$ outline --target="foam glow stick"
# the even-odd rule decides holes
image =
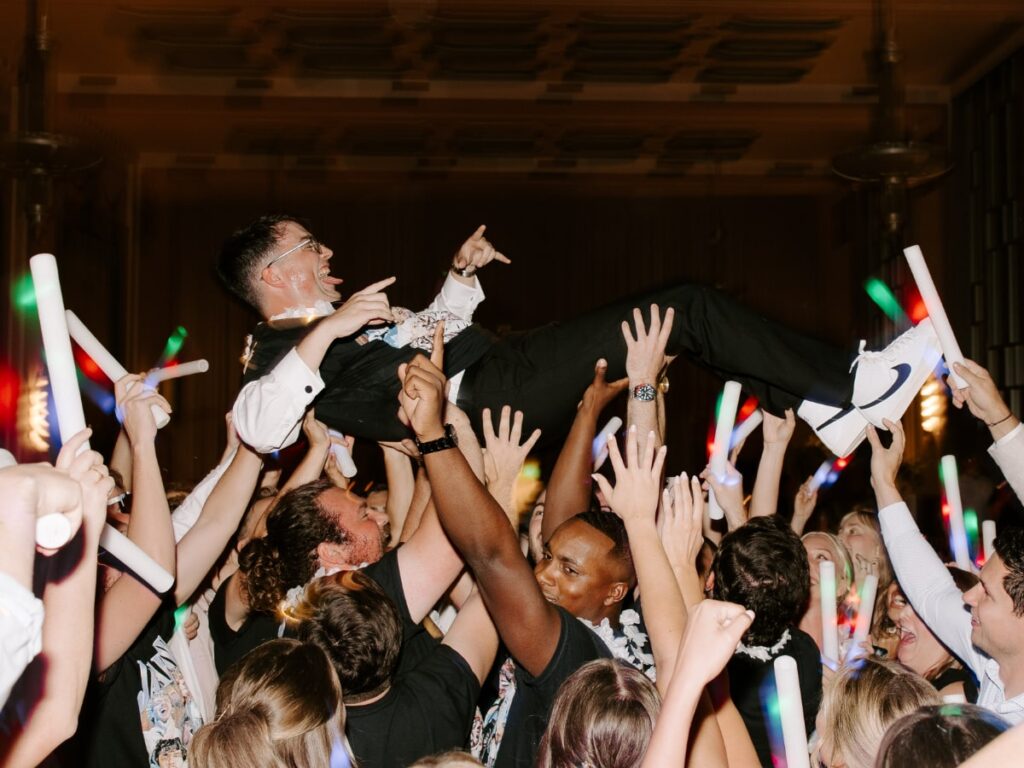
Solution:
[[[940,476],[943,483],[949,515],[950,537],[951,548],[957,567],[967,571],[971,571],[971,565],[965,527],[956,460],[953,455],[945,455],[941,458],[940,467]]]
[[[332,441],[331,449],[342,474],[345,478],[353,478],[357,473],[357,468],[347,447],[346,446]],[[341,439],[345,436],[336,430],[330,429],[328,431],[331,436]]]
[[[198,373],[204,373],[208,371],[209,365],[205,359],[197,360],[157,369],[148,374],[145,381],[146,385],[153,387],[166,380],[184,377]]]
[[[49,549],[57,549],[65,545],[72,537],[71,525],[67,517],[61,513],[51,513],[37,519],[35,537],[37,545]],[[0,469],[18,465],[15,456],[5,449],[0,449]]]
[[[878,583],[878,577],[874,574],[869,574],[865,578],[860,591],[858,609],[855,622],[855,628],[847,655],[848,661],[863,653],[862,643],[867,640],[871,627]]]
[[[809,758],[801,693],[796,661],[792,656],[783,655],[775,659],[773,664],[781,721],[787,768],[809,768]]]
[[[954,363],[962,363],[964,358],[924,258],[920,246],[914,245],[904,249],[905,256],[937,336],[953,381],[958,389],[966,388],[968,384],[954,372]]]
[[[992,558],[995,553],[994,542],[996,535],[996,522],[992,520],[984,520],[982,523],[982,531],[983,549],[984,557],[986,562]]]
[[[0,469],[17,465],[17,462],[14,456],[10,452],[5,449],[0,448]]]
[[[86,427],[71,347],[56,261],[52,254],[37,254],[30,259],[30,263],[48,371],[56,409],[62,443],[66,441]],[[173,584],[174,578],[136,545],[107,524],[101,534],[100,545],[160,593],[166,592]],[[53,549],[52,540],[42,545]],[[89,446],[86,440],[80,450],[87,450]],[[52,514],[37,521],[37,537],[39,524]]]
[[[611,418],[604,427],[595,437],[592,444],[592,453],[595,471],[601,467],[607,457],[607,446],[609,438],[618,432],[623,424],[622,419],[616,416]]]
[[[763,413],[759,408],[737,426],[733,431],[730,443],[730,450],[750,436],[763,422]]]
[[[809,485],[809,491],[813,493],[819,489],[827,480],[834,464],[830,461],[824,461],[819,467],[813,476]]]
[[[98,366],[111,381],[115,382],[128,375],[128,371],[114,357],[71,310],[65,310],[67,328],[70,335]],[[157,427],[161,428],[167,425],[170,419],[167,413],[153,404],[151,410]]]
[[[742,386],[736,381],[729,381],[724,385],[717,417],[714,447],[710,459],[710,470],[721,483],[725,481],[730,438],[732,434]],[[709,515],[711,519],[720,519],[724,518],[724,512],[715,498],[714,491],[709,489]]]
[[[837,593],[835,567],[834,562],[822,560],[819,564],[819,586],[823,645],[822,654],[826,660],[837,663],[839,659],[837,619]]]

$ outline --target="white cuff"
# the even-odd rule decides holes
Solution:
[[[1021,422],[1011,431],[994,442],[990,448],[1001,446],[1013,440],[1024,428],[1024,422]]]
[[[11,689],[26,668],[41,650],[44,610],[42,601],[8,574],[0,572],[0,652],[3,660],[0,664],[0,702],[5,701]]]
[[[307,405],[326,387],[318,371],[312,371],[302,359],[295,348],[292,348],[269,374],[276,382],[289,389],[296,388],[308,394]],[[308,386],[312,387],[312,391],[304,388]]]
[[[468,285],[458,280],[449,272],[438,296],[432,306],[436,309],[446,309],[457,316],[470,321],[477,306],[486,298],[478,278],[474,275],[472,279],[472,284]]]

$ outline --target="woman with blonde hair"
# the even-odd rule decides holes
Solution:
[[[942,700],[937,691],[919,675],[895,662],[867,657],[841,669],[827,684],[817,719],[818,742],[816,763],[825,768],[872,768],[886,731],[899,718],[923,706],[941,704]]]
[[[341,687],[332,665],[322,650],[314,645],[290,639],[277,639],[259,646],[230,668],[222,679],[217,692],[217,718],[196,732],[188,757],[193,768],[234,768],[238,766],[257,768],[315,768],[334,765],[356,765],[344,733],[345,715]]]
[[[800,538],[807,553],[810,575],[810,596],[806,610],[800,620],[798,627],[812,637],[820,650],[824,652],[820,584],[820,562],[833,562],[835,569],[837,615],[843,615],[840,607],[844,605],[853,584],[853,571],[850,557],[845,547],[836,536],[823,532],[810,532]]]
[[[642,673],[626,663],[612,659],[600,659],[585,664],[563,683],[553,703],[548,727],[541,742],[536,764],[537,768],[574,768],[585,765],[606,768],[633,768],[640,764],[649,744],[660,709],[660,698],[653,683]]]

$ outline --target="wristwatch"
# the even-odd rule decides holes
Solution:
[[[471,264],[461,268],[458,267],[453,263],[451,271],[460,277],[467,278],[471,277],[475,274],[477,267]]]
[[[645,402],[649,402],[655,400],[657,391],[653,385],[649,384],[642,384],[633,388],[630,393],[632,399]]]
[[[454,427],[450,424],[445,424],[444,427],[445,432],[444,437],[434,440],[426,442],[422,442],[415,438],[414,441],[422,457],[427,454],[452,448],[457,446],[457,438]]]

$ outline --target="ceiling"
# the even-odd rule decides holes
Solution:
[[[218,4],[217,0],[39,0],[51,42],[51,130],[81,137],[107,154],[131,159],[146,168],[313,169],[324,172],[399,173],[545,175],[564,177],[739,177],[765,180],[828,179],[831,157],[870,136],[874,91],[868,50],[872,42],[872,4],[866,0],[669,2],[450,2],[439,0],[242,2]],[[910,137],[946,143],[949,101],[993,65],[1024,43],[1024,4],[1019,0],[895,0],[895,18],[904,59]],[[0,114],[12,124],[25,13],[22,0],[0,3]]]

